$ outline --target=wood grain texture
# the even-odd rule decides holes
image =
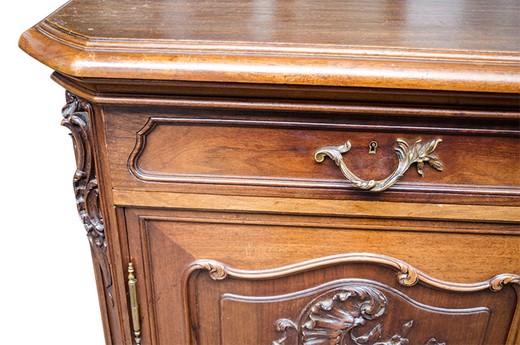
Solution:
[[[243,1],[239,3],[226,1],[169,2],[161,1],[122,4],[109,1],[90,1],[74,0],[25,33],[19,42],[22,49],[54,69],[73,76],[86,77],[285,84],[347,86],[474,91],[513,92],[520,90],[519,53],[520,44],[516,38],[520,25],[516,19],[519,11],[517,2],[504,0],[499,3],[438,0],[388,4],[382,1],[348,2],[333,0],[318,3],[306,0],[274,2]],[[236,30],[237,22],[242,30]]]
[[[472,221],[491,221],[519,223],[520,219],[519,207],[444,204],[410,203],[402,203],[375,201],[331,200],[301,199],[268,197],[226,196],[203,194],[152,192],[142,192],[136,191],[114,190],[113,194],[115,204],[121,206],[142,206],[176,208],[186,208],[199,207],[203,209],[214,210],[247,211],[259,212],[263,211],[295,213],[320,215],[336,215],[340,214],[357,215],[368,215],[372,217],[395,217],[399,218]]]

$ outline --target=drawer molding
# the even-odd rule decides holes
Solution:
[[[169,117],[163,115],[143,118],[144,125],[138,129],[133,127],[124,149],[129,151],[124,158],[118,152],[117,165],[119,179],[128,180],[137,188],[146,189],[151,187],[168,190],[187,185],[202,188],[217,186],[221,188],[248,187],[272,188],[281,187],[296,188],[303,191],[316,190],[359,192],[357,188],[346,181],[333,164],[319,166],[314,160],[316,149],[323,140],[340,141],[344,131],[352,142],[366,139],[367,133],[375,133],[383,140],[380,150],[393,151],[396,136],[412,142],[421,137],[443,138],[442,151],[444,165],[452,167],[444,174],[430,178],[419,179],[406,175],[393,186],[392,192],[449,194],[460,193],[467,195],[487,195],[517,197],[520,192],[515,174],[500,173],[503,184],[491,184],[487,173],[471,179],[462,178],[458,175],[465,175],[458,167],[465,163],[468,155],[475,154],[474,160],[481,165],[474,167],[475,172],[482,171],[491,163],[481,161],[480,145],[490,145],[489,150],[496,149],[492,144],[497,137],[510,143],[518,136],[518,131],[498,131],[494,129],[427,126],[398,126],[377,124],[341,123],[302,121],[256,120],[177,117]],[[372,174],[375,181],[392,173],[391,165],[398,162],[391,154],[381,158],[385,161],[376,170],[373,163],[361,165],[362,157],[353,147],[351,154],[350,170]],[[284,140],[267,141],[262,147],[254,146],[274,131],[282,132]],[[516,158],[509,156],[506,164],[510,164],[513,171],[516,167]],[[305,135],[315,138],[316,142],[306,142],[299,139]],[[464,150],[447,155],[453,148],[465,145]],[[438,171],[443,167],[435,159],[431,163]],[[232,135],[243,144],[237,145],[230,139]],[[414,145],[410,145],[410,149],[403,151],[414,152]],[[205,138],[204,142],[198,143],[198,137]],[[420,167],[424,163],[418,162],[419,171],[425,171]]]

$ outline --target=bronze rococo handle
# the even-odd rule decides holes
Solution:
[[[358,188],[375,192],[386,190],[396,183],[399,178],[404,174],[413,163],[417,163],[417,171],[422,177],[424,174],[424,162],[428,162],[435,170],[443,171],[443,164],[437,157],[432,154],[442,139],[435,139],[423,144],[421,139],[416,140],[411,146],[405,140],[398,138],[395,150],[399,161],[398,166],[392,174],[383,180],[364,180],[359,178],[348,169],[343,159],[342,154],[348,152],[351,147],[351,143],[347,140],[343,145],[337,146],[327,146],[318,149],[314,156],[315,161],[319,163],[323,162],[326,156],[332,159],[339,167],[344,176]]]

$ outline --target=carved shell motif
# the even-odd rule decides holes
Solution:
[[[399,333],[394,334],[387,340],[383,340],[383,327],[377,323],[367,334],[355,335],[355,329],[379,318],[385,313],[388,301],[381,291],[371,287],[354,285],[326,292],[315,299],[305,308],[298,322],[288,319],[280,319],[276,321],[276,330],[284,335],[277,340],[273,341],[273,345],[345,345],[349,344],[362,345],[406,345],[410,343],[407,336],[413,325],[413,320],[406,322],[402,327]],[[445,345],[432,337],[425,345]]]

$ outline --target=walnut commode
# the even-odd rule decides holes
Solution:
[[[67,90],[62,123],[71,131],[78,165],[73,180],[78,210],[90,240],[107,344],[203,345],[314,344],[405,344],[434,345],[519,344],[520,317],[520,108],[519,4],[514,1],[454,1],[450,0],[391,2],[379,0],[211,1],[73,0],[21,35],[20,48],[55,70],[52,78]]]

